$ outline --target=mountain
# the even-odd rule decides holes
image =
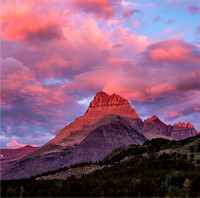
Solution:
[[[73,164],[79,163],[87,161],[91,161],[93,162],[101,160],[113,150],[113,149],[124,146],[127,146],[131,144],[140,144],[148,140],[146,137],[137,131],[124,119],[120,117],[116,117],[115,119],[108,124],[99,127],[95,129],[81,142],[79,146],[74,149],[71,155],[70,163]],[[69,165],[71,164],[67,164],[65,165]]]
[[[157,116],[154,115],[153,117],[149,118],[144,121],[144,130],[143,134],[145,134],[150,138],[148,139],[152,139],[151,136],[156,134],[151,132],[153,131],[151,130],[156,130],[153,128],[156,128],[157,131],[162,133],[164,135],[169,139],[174,139],[179,140],[183,139],[197,135],[197,131],[192,124],[188,123],[184,123],[178,122],[180,123],[176,123],[172,126],[173,125],[167,125],[161,121],[160,120]],[[147,133],[149,131],[150,131],[150,135],[149,137]]]
[[[164,123],[156,116],[154,115],[153,117],[149,118],[148,118],[145,120],[144,120],[143,133],[148,139],[160,138],[161,137],[170,139],[174,139],[172,138],[171,138],[168,132],[168,126]]]
[[[0,155],[1,163],[1,167],[0,165],[1,170],[5,168],[6,166],[10,166],[9,165],[17,160],[18,160],[37,150],[38,148],[39,150],[39,147],[35,147],[28,145],[25,146],[17,149],[0,149],[0,151],[1,157]]]
[[[75,161],[77,162],[74,152],[84,144],[80,143],[92,132],[99,127],[110,124],[118,116],[131,119],[132,125],[136,126],[142,124],[142,121],[137,114],[135,110],[130,105],[127,100],[118,95],[114,94],[110,96],[103,92],[99,92],[95,96],[88,109],[84,115],[78,118],[73,122],[65,127],[56,137],[36,151],[25,157],[19,160],[14,164],[2,170],[2,178],[4,179],[29,177],[33,175],[41,173],[47,170],[54,170],[61,167],[65,166],[67,164],[71,164]],[[125,139],[115,138],[120,142],[115,146],[119,145],[124,144]],[[100,155],[105,157],[101,149],[102,154]],[[129,142],[130,144],[135,142],[135,139],[133,142]],[[92,156],[96,155],[94,152]],[[142,140],[145,141],[146,137]],[[85,156],[88,154],[86,152]],[[84,159],[80,159],[81,161]]]
[[[197,135],[197,130],[193,127],[195,126],[189,123],[184,123],[184,122],[182,123],[180,122],[175,124],[174,123],[173,127],[169,127],[171,128],[171,135],[173,138],[178,140],[183,139]]]
[[[182,126],[180,131],[176,128],[167,125],[161,121],[155,116],[143,122],[137,114],[135,109],[133,109],[127,100],[117,94],[109,95],[104,92],[98,92],[94,98],[85,114],[74,121],[62,129],[60,133],[56,137],[46,144],[44,145],[34,152],[26,156],[7,167],[2,170],[2,179],[8,179],[15,178],[13,179],[25,178],[50,170],[54,170],[65,166],[87,161],[94,161],[103,159],[106,155],[114,149],[121,146],[126,146],[132,144],[140,144],[147,140],[150,140],[156,138],[181,139],[196,134],[196,129],[191,129],[191,125],[184,131]]]
[[[68,125],[51,141],[49,143],[66,145],[67,146],[74,146],[74,144],[78,144],[88,135],[90,131],[102,125],[109,123],[111,119],[117,115],[123,117],[129,118],[135,120],[141,120],[137,114],[135,109],[133,109],[126,99],[125,99],[118,95],[114,94],[110,96],[106,93],[104,92],[100,92],[98,93],[97,93],[90,105],[84,116],[79,117],[75,121]]]

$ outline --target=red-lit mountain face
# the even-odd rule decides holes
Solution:
[[[197,135],[197,131],[192,124],[188,123],[187,124],[183,122],[184,123],[179,122],[178,125],[176,122],[173,126],[171,125],[167,125],[161,121],[160,120],[157,116],[154,115],[152,118],[149,118],[144,121],[144,134],[148,132],[146,131],[150,131],[150,135],[155,135],[151,133],[152,128],[156,127],[157,131],[161,132],[164,135],[170,139],[180,140],[183,139]],[[150,136],[149,139],[151,139]],[[146,137],[148,136],[147,134]]]
[[[73,122],[65,127],[56,137],[36,151],[19,160],[14,164],[6,168],[2,172],[2,178],[5,179],[29,177],[33,175],[41,173],[48,170],[53,170],[64,166],[87,161],[96,161],[101,160],[114,149],[121,146],[127,146],[131,144],[140,144],[149,139],[163,137],[161,138],[176,139],[181,139],[195,135],[197,133],[191,124],[183,124],[180,126],[175,126],[167,125],[161,121],[155,116],[146,120],[143,122],[137,114],[135,109],[133,109],[127,100],[118,95],[114,94],[110,96],[104,92],[98,92],[94,98],[85,114],[77,119]]]

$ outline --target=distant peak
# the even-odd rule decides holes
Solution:
[[[26,145],[23,147],[33,147],[30,145]]]
[[[176,128],[187,128],[194,129],[194,125],[192,125],[192,124],[188,122],[189,123],[182,122],[178,122],[180,123],[175,123],[174,126]]]
[[[28,145],[24,145],[26,146],[19,148],[22,149],[28,149],[31,148],[29,149],[35,148],[39,148],[36,146]]]
[[[148,118],[145,120],[152,121],[159,120],[159,118],[155,115],[150,118]]]

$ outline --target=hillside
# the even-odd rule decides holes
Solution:
[[[87,197],[112,196],[143,197],[198,197],[200,193],[200,135],[179,141],[172,141],[159,138],[148,141],[141,145],[134,145],[123,147],[116,149],[103,160],[95,163],[85,163],[79,164],[49,172],[28,179],[18,180],[2,181],[2,196],[47,196],[70,196]],[[66,177],[60,178],[57,176],[66,174]]]
[[[35,147],[28,145],[25,146],[20,148],[14,149],[0,149],[0,153],[1,155],[0,160],[1,158],[1,163],[0,170],[1,170],[7,166],[11,165],[13,163],[22,158],[39,149],[39,147]]]

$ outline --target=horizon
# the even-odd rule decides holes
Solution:
[[[155,115],[164,123],[172,125],[179,122],[192,123],[200,133],[200,25],[199,21],[200,11],[200,1],[192,0],[190,2],[165,0],[161,3],[155,0],[103,0],[82,0],[66,1],[58,0],[48,1],[21,0],[3,1],[1,7],[1,27],[2,31],[1,40],[1,148],[19,148],[27,145],[42,146],[53,138],[67,125],[72,122],[78,117],[84,115],[95,94],[101,90],[109,94],[115,93],[125,98],[143,121]]]

